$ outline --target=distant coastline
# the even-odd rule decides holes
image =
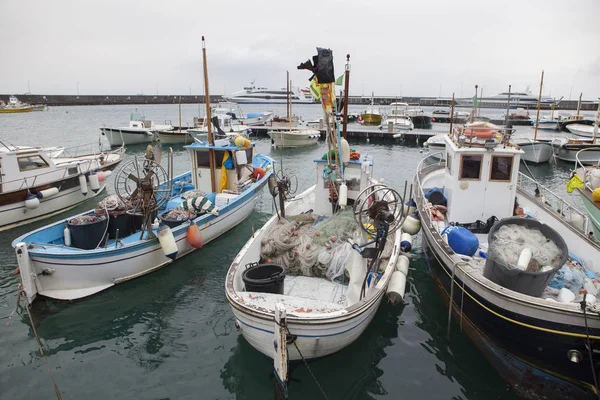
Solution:
[[[23,102],[34,104],[45,104],[49,106],[73,106],[96,105],[128,105],[151,104],[178,104],[180,100],[182,104],[195,104],[204,103],[205,95],[78,95],[22,94],[14,93]],[[424,97],[389,97],[382,96],[374,98],[376,104],[387,105],[395,101],[399,101],[424,107],[429,107],[441,105],[450,106],[450,98]],[[577,99],[574,100],[562,100],[557,109],[562,110],[577,110]],[[349,103],[355,105],[370,104],[372,97],[350,96]],[[583,100],[581,110],[586,111],[595,111],[598,106],[598,101],[587,101]],[[221,95],[211,95],[211,104],[225,101]],[[7,102],[10,94],[0,94],[0,100]]]

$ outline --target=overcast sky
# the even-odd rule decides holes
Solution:
[[[115,0],[0,0],[0,93],[26,93],[30,85],[32,93],[57,94],[95,94],[200,94],[203,90],[201,35],[206,37],[211,94],[232,94],[254,79],[259,86],[284,87],[288,69],[294,85],[306,86],[310,72],[297,70],[295,66],[314,55],[316,46],[332,48],[335,58],[336,76],[342,75],[346,53],[351,54],[350,94],[401,96],[443,96],[472,97],[475,83],[484,88],[484,96],[506,91],[510,83],[514,90],[523,90],[529,85],[537,96],[541,71],[545,70],[544,95],[576,99],[581,91],[584,99],[596,99],[600,94],[600,0],[420,0],[416,1],[334,0],[147,0],[143,1]]]

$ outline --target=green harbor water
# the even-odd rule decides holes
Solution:
[[[252,215],[240,225],[198,251],[157,272],[125,283],[83,300],[69,303],[46,300],[37,303],[31,312],[48,361],[47,369],[25,312],[9,317],[16,307],[18,278],[13,272],[17,265],[11,242],[19,235],[72,214],[93,208],[104,195],[114,193],[112,175],[107,192],[64,214],[0,233],[0,399],[55,399],[49,368],[64,399],[273,399],[272,361],[254,350],[235,328],[235,321],[224,294],[224,281],[228,267],[253,230],[259,228],[274,213],[271,198],[266,190]],[[453,322],[449,341],[446,335],[447,310],[436,291],[422,259],[420,234],[415,241],[404,304],[395,306],[383,302],[372,323],[356,342],[336,354],[308,363],[329,399],[512,399],[519,398],[462,333],[458,324]],[[48,111],[0,116],[0,141],[16,145],[66,146],[107,140],[99,135],[99,126],[127,126],[132,106],[54,107]],[[418,163],[426,154],[417,146],[362,144],[350,143],[359,153],[373,155],[376,175],[401,192],[405,181],[411,181]],[[316,170],[311,161],[325,154],[326,143],[302,149],[271,150],[269,138],[256,140],[257,151],[271,156],[298,177],[299,192],[314,184]],[[298,363],[291,366],[289,399],[324,399],[305,365]],[[536,179],[562,196],[572,165],[558,162],[529,168]],[[168,120],[178,125],[177,105],[137,106],[137,111],[158,123]],[[189,158],[183,147],[173,147],[176,174],[189,170]],[[320,117],[319,105],[296,106],[294,112],[309,120]],[[182,112],[184,124],[204,112],[203,106],[185,105]],[[286,106],[254,106],[243,107],[245,112],[273,109],[282,115]],[[127,148],[128,157],[143,155],[144,145]],[[433,131],[447,131],[449,124],[434,124]],[[532,134],[533,127],[518,128],[521,134]],[[563,134],[542,132],[543,137],[559,137]],[[498,115],[502,110],[485,110]],[[569,200],[578,203],[574,193]]]

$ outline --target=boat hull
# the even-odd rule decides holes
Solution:
[[[361,115],[364,124],[367,125],[380,125],[382,120],[382,115],[378,114],[368,113],[366,113]]]
[[[268,134],[271,139],[272,144],[275,148],[288,147],[302,147],[315,145],[318,141],[320,137],[320,132],[315,130],[307,132],[295,131],[268,131]]]
[[[519,142],[517,143],[524,153],[521,157],[521,159],[527,162],[536,163],[543,163],[548,162],[553,155],[554,151],[551,142],[544,142],[536,141],[528,140],[530,141]]]
[[[0,113],[22,113],[29,112],[33,111],[33,107],[22,107],[18,108],[4,108],[0,109]]]
[[[596,239],[600,240],[600,209],[595,201],[594,201],[590,190],[586,188],[578,188],[582,202],[590,218],[592,225],[593,233]],[[585,152],[581,153],[585,155]]]
[[[590,165],[597,164],[600,157],[600,145],[588,144],[567,144],[560,142],[553,143],[554,153],[557,158],[563,161],[576,163],[576,155],[580,150],[588,148],[596,149],[582,152],[579,157],[579,161],[585,165]]]
[[[188,132],[179,132],[175,131],[173,132],[159,132],[158,134],[160,143],[165,144],[191,144],[195,140],[186,133]]]
[[[534,331],[522,325],[539,326],[550,331],[570,328],[511,312],[501,308],[481,297],[461,280],[455,277],[453,311],[455,325],[454,329],[460,329],[455,324],[460,324],[463,330],[483,355],[513,388],[519,395],[534,399],[578,399],[593,398],[591,373],[588,359],[576,365],[570,362],[567,357],[567,351],[575,349],[588,354],[582,339],[539,331]],[[431,239],[425,234],[424,258],[440,295],[447,305],[450,298],[452,272],[435,252]],[[508,322],[505,317],[517,322]],[[596,329],[593,334],[599,334]]]
[[[152,132],[148,130],[134,130],[122,129],[104,128],[100,128],[103,135],[105,135],[108,140],[111,147],[117,147],[123,145],[150,143],[157,139],[156,135]]]

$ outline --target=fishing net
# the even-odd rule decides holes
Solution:
[[[131,208],[131,204],[127,200],[123,201],[118,196],[113,194],[105,198],[98,203],[95,209],[95,215],[106,215],[107,211],[111,215],[119,214],[124,212]]]
[[[500,227],[490,240],[488,257],[503,264],[508,268],[516,268],[519,257],[522,251],[527,248],[532,251],[531,263],[536,262],[540,267],[549,266],[553,268],[558,267],[561,261],[561,251],[553,240],[549,239],[539,229],[531,229],[515,224],[510,224]],[[538,269],[531,272],[538,272],[539,268]]]
[[[297,275],[323,277],[331,280],[341,277],[344,273],[346,262],[350,253],[354,251],[348,239],[355,240],[361,236],[361,229],[355,222],[352,211],[343,211],[329,218],[316,217],[311,212],[290,217],[279,222],[263,239],[261,243],[261,260],[276,263],[284,267],[288,275]],[[390,256],[393,245],[386,246],[382,254]],[[388,238],[388,244],[393,241]]]
[[[195,214],[194,213],[189,211],[190,210],[179,210],[175,209],[164,213],[161,215],[161,219],[165,219],[171,221],[186,221],[191,218],[193,218]]]
[[[180,196],[185,199],[190,199],[196,197],[201,197],[205,196],[206,193],[203,191],[199,189],[195,189],[187,191]]]

